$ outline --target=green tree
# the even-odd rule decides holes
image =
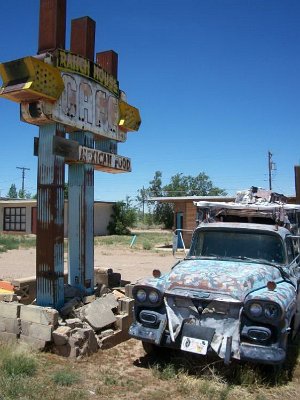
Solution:
[[[149,190],[150,189],[145,189],[143,186],[143,188],[138,190],[138,195],[136,196],[136,200],[140,209],[142,209],[142,219],[144,223],[145,221],[145,208],[148,204]]]
[[[18,194],[17,191],[15,183],[14,185],[13,183],[10,187],[10,188],[6,197],[14,199],[12,198],[18,198]]]
[[[64,199],[67,200],[68,198],[68,184],[66,183],[64,183]]]
[[[21,199],[25,199],[25,190],[20,189],[18,193],[18,197]]]
[[[162,184],[162,171],[156,171],[153,180],[150,181],[148,190],[152,197],[169,197],[192,196],[215,196],[226,195],[225,190],[214,186],[209,177],[204,172],[200,172],[197,176],[185,175],[178,173],[171,177],[170,182],[164,186]],[[167,228],[172,228],[173,224],[173,207],[171,203],[161,202],[156,202],[153,209],[153,218],[155,223],[163,224]]]
[[[21,199],[28,199],[32,198],[32,197],[31,193],[24,190],[24,192],[21,188],[18,193],[18,197]]]
[[[162,196],[162,172],[160,171],[156,171],[154,175],[154,176],[153,180],[149,182],[150,186],[149,188],[149,192],[150,192],[152,197],[157,197]]]
[[[164,195],[169,196],[219,196],[227,194],[224,189],[219,188],[214,186],[212,182],[208,176],[204,172],[200,172],[197,176],[194,177],[190,175],[185,176],[181,173],[177,173],[177,174],[171,177],[171,182],[163,187]]]
[[[165,228],[170,229],[173,225],[173,207],[171,203],[164,203],[156,202],[154,206],[153,213],[153,219],[155,223],[159,224],[163,224]],[[162,171],[156,171],[153,180],[149,182],[150,186],[148,189],[152,197],[159,197],[163,196],[164,192],[162,186]]]
[[[111,221],[109,223],[107,227],[109,234],[121,235],[125,235],[130,234],[130,227],[133,227],[136,221],[137,217],[136,209],[132,206],[132,202],[128,196],[125,201],[120,201],[114,204],[112,208],[113,208],[113,213],[111,217]]]

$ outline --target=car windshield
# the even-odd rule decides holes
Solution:
[[[283,243],[279,237],[275,235],[258,232],[223,230],[198,230],[195,234],[190,250],[189,257],[209,257],[232,258],[263,260],[277,264],[283,264],[285,260],[285,255]]]

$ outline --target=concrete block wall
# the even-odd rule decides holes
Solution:
[[[25,305],[15,302],[0,302],[0,340],[7,342],[8,341],[15,341],[24,342],[36,349],[41,349],[45,347],[47,343],[52,341],[52,333],[58,324],[58,311],[50,308],[46,308],[32,305]]]

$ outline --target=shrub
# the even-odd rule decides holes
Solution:
[[[37,363],[34,357],[24,353],[16,354],[13,353],[3,358],[2,364],[2,368],[5,374],[10,377],[19,376],[32,376],[36,373],[37,367]]]
[[[144,241],[143,244],[143,249],[146,250],[151,250],[152,246],[152,244],[148,241]]]
[[[69,370],[61,370],[55,372],[52,377],[52,381],[58,385],[63,386],[70,386],[78,382],[79,380],[78,374],[74,372]]]
[[[130,206],[130,201],[127,201],[127,203],[121,201],[114,204],[113,209],[114,214],[110,217],[112,218],[107,227],[109,234],[114,235],[112,234],[121,235],[126,235],[130,234],[129,227],[133,227],[133,226],[137,219],[136,214],[136,210]]]

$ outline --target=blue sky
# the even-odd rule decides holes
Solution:
[[[164,185],[178,172],[195,176],[204,171],[216,186],[223,188],[230,194],[253,185],[268,188],[268,167],[267,152],[271,151],[277,168],[273,175],[273,190],[290,195],[294,194],[294,165],[300,164],[300,100],[300,0],[295,0],[67,0],[67,48],[69,48],[70,25],[71,19],[87,15],[96,20],[96,51],[115,50],[119,55],[119,87],[126,92],[128,102],[141,110],[142,122],[139,132],[128,133],[128,141],[119,145],[119,153],[132,159],[133,172],[126,174],[95,173],[95,200],[122,200],[128,195],[135,198],[138,189],[148,185],[156,170],[162,171]],[[25,189],[32,193],[36,193],[36,176],[37,158],[33,156],[33,138],[38,135],[38,128],[19,121],[19,105],[0,98],[1,149],[0,189],[3,197],[13,182],[21,189],[21,171],[15,167],[26,167]],[[39,0],[13,0],[1,2],[0,47],[0,63],[37,53]]]

